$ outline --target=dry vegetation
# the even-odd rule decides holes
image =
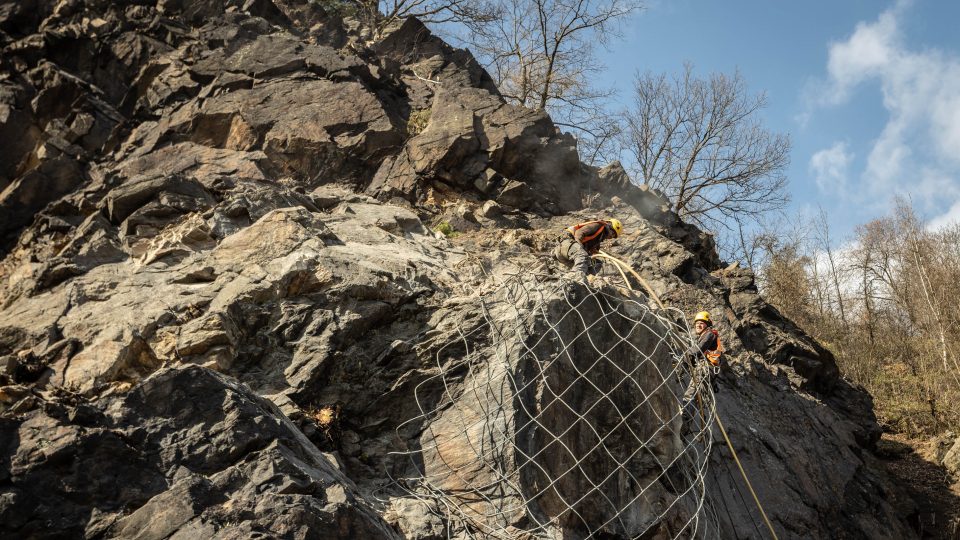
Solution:
[[[874,220],[858,228],[853,242],[842,252],[833,247],[824,215],[809,228],[792,228],[792,235],[765,235],[756,244],[764,259],[760,273],[766,298],[816,338],[832,350],[847,377],[867,388],[874,396],[878,417],[894,431],[912,436],[934,435],[960,428],[960,364],[956,345],[960,332],[960,225],[932,231],[918,218],[907,201],[900,200],[892,216]]]

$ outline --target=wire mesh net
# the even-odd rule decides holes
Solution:
[[[510,277],[500,289],[477,300],[475,321],[436,351],[435,374],[420,383],[413,392],[420,414],[399,427],[398,431],[419,433],[414,446],[393,455],[409,458],[408,476],[393,479],[411,496],[418,498],[442,517],[450,536],[477,538],[634,538],[651,533],[666,538],[713,536],[704,482],[715,412],[706,366],[683,357],[694,341],[680,311],[651,309],[640,296],[628,297],[567,280],[526,274]]]

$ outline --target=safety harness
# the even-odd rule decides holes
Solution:
[[[576,231],[585,226],[598,223],[602,225],[594,234],[583,238],[580,242],[584,244],[593,240],[605,232],[607,224],[606,222],[599,220],[590,221],[581,223],[566,228],[566,232],[572,237],[575,238]]]
[[[716,349],[704,352],[704,354],[707,359],[714,368],[719,369],[721,356],[724,350],[719,333],[716,329],[711,327],[712,328],[707,329],[715,335],[717,343]]]

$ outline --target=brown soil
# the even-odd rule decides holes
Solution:
[[[884,434],[878,445],[878,456],[882,458],[889,473],[902,485],[907,487],[917,504],[918,512],[912,518],[913,524],[922,539],[960,540],[960,479],[952,478],[946,470],[935,462],[933,447],[934,443],[930,440],[913,439],[897,434]]]

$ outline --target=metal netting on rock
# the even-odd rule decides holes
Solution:
[[[493,538],[634,538],[651,533],[664,538],[711,536],[709,512],[704,505],[704,477],[714,416],[714,404],[703,366],[685,361],[682,354],[694,342],[680,311],[651,309],[639,296],[627,297],[562,279],[526,275],[509,278],[499,290],[478,299],[476,323],[436,351],[436,373],[416,386],[415,397],[420,414],[397,429],[420,433],[412,448],[395,454],[410,458],[409,476],[395,479],[411,495],[430,505],[446,522],[448,535]]]

